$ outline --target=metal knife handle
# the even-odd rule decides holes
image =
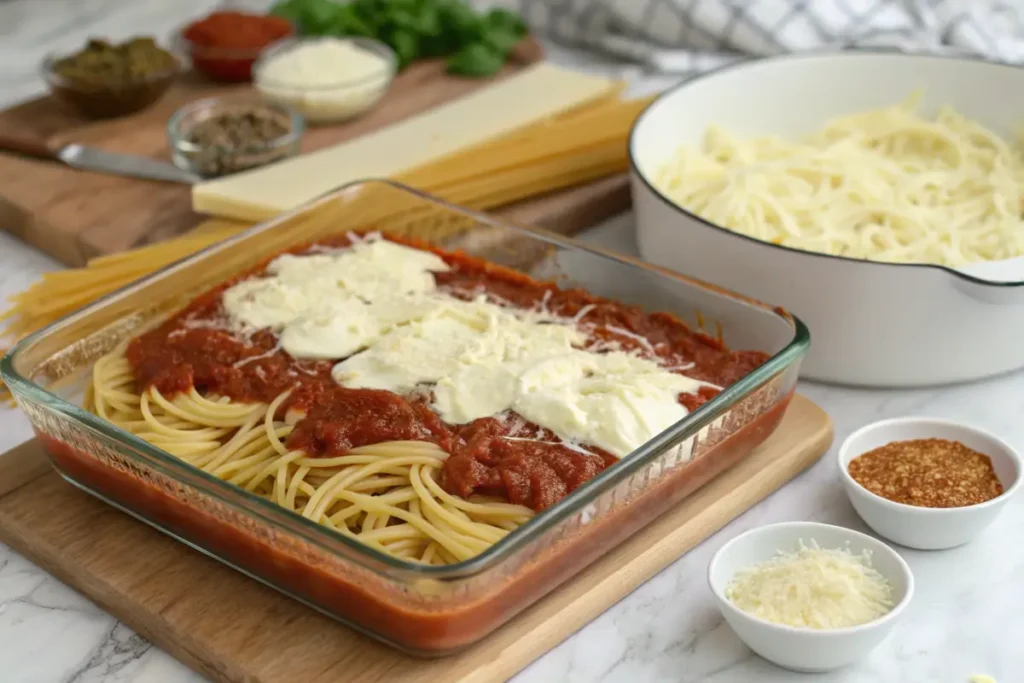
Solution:
[[[44,159],[57,159],[56,151],[50,148],[45,140],[31,135],[23,135],[9,131],[0,130],[0,150],[7,151]]]

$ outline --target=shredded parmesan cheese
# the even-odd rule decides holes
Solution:
[[[543,439],[523,437],[502,436],[501,438],[508,441],[521,442],[529,442],[552,445],[562,446],[572,451],[585,455],[594,455],[594,453],[571,441],[563,439],[556,441],[552,441]]]
[[[279,340],[274,347],[260,354],[246,357],[233,363],[233,367],[238,368],[242,367],[252,362],[271,357],[277,353],[283,347]]]
[[[578,311],[573,318],[573,322],[578,323],[582,320],[582,318],[597,307],[593,304],[587,304]]]
[[[855,556],[847,549],[821,549],[813,539],[808,546],[801,541],[796,553],[780,553],[773,559],[738,571],[727,587],[726,597],[741,610],[767,621],[788,626],[815,629],[830,629],[850,627],[870,622],[889,612],[894,607],[892,586],[872,567],[870,551]]]
[[[654,355],[657,353],[649,340],[643,336],[621,327],[612,325],[603,325],[604,329],[614,334],[631,339],[635,341],[646,349],[649,354]]]

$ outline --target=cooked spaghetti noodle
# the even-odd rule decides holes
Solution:
[[[347,235],[334,243],[314,245],[277,257],[264,268],[204,294],[171,319],[110,352],[95,363],[85,405],[100,416],[195,467],[382,552],[417,563],[450,564],[472,558],[667,427],[765,360],[765,353],[728,351],[719,341],[691,331],[672,315],[650,314],[576,290],[563,290],[469,257],[407,246],[379,236]],[[513,377],[518,384],[514,392],[504,393]]]
[[[274,417],[287,394],[280,395],[271,404],[230,402],[227,398],[205,397],[194,389],[169,399],[153,386],[140,393],[130,364],[121,349],[98,360],[86,396],[86,407],[105,419],[198,468],[384,552],[405,559],[430,564],[454,563],[473,557],[534,515],[530,508],[482,498],[464,500],[443,490],[437,481],[447,453],[433,443],[422,441],[395,441],[357,447],[338,457],[313,457],[284,443],[294,427]]]
[[[654,183],[674,202],[713,223],[763,241],[828,254],[881,261],[931,263],[955,266],[970,262],[1003,259],[1024,255],[1024,152],[981,125],[946,107],[931,121],[915,113],[916,97],[900,105],[839,118],[798,142],[769,137],[742,139],[716,127],[708,130],[701,149],[683,147],[659,172]]]

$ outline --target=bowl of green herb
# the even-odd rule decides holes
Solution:
[[[182,61],[170,51],[162,48],[150,37],[137,37],[118,44],[91,38],[82,49],[70,55],[50,55],[43,62],[42,73],[54,96],[86,116],[93,118],[107,118],[131,114],[146,108],[162,97],[183,69]]]
[[[497,8],[484,11],[475,10],[462,0],[353,0],[347,3],[339,3],[332,0],[282,0],[271,8],[270,13],[289,19],[306,36],[366,37],[385,43],[396,53],[399,69],[421,59],[444,58],[448,73],[465,77],[482,78],[496,74],[508,61],[524,57],[523,61],[532,61],[539,47],[528,38],[526,25],[518,14],[508,10]]]

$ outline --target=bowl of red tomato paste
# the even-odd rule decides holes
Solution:
[[[179,50],[190,59],[195,70],[214,80],[233,82],[250,81],[253,64],[264,49],[275,42],[292,36],[295,32],[294,26],[287,20],[280,17],[236,11],[216,11],[203,18],[196,20],[184,27],[179,34]]]

